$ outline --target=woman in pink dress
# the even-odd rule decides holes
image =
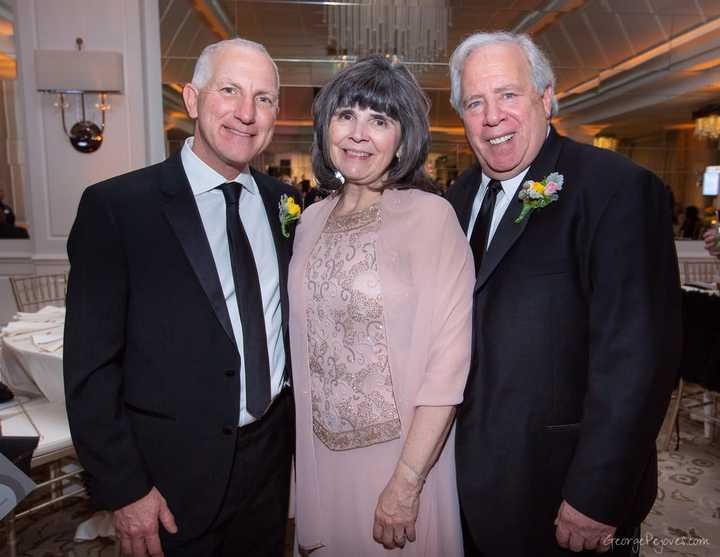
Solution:
[[[471,252],[450,205],[438,195],[423,169],[430,142],[428,119],[429,103],[407,68],[376,55],[342,70],[324,87],[313,104],[315,141],[312,167],[321,186],[336,192],[305,210],[296,231],[289,281],[291,353],[297,418],[296,469],[296,532],[299,554],[317,557],[368,557],[388,554],[431,557],[462,557],[462,539],[455,476],[453,421],[456,407],[461,401],[469,367],[474,270]]]

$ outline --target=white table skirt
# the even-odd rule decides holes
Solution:
[[[18,335],[20,336],[2,337],[3,354],[6,370],[6,381],[13,391],[33,395],[43,395],[49,402],[65,401],[63,378],[62,348],[55,352],[45,352],[36,347],[33,343],[30,335]]]
[[[70,448],[72,444],[67,415],[64,402],[49,402],[41,398],[33,399],[28,399],[20,396],[20,400],[16,399],[0,405],[0,426],[4,436],[40,436],[39,444],[33,456],[40,457],[52,452]],[[23,407],[19,406],[22,400]]]

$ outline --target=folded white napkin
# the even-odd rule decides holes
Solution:
[[[62,329],[57,328],[31,335],[32,343],[38,348],[47,352],[55,352],[63,347],[63,333]]]
[[[7,326],[2,329],[2,334],[6,336],[14,336],[29,333],[57,329],[60,324],[56,322],[35,322],[13,321],[7,324]]]
[[[47,321],[53,321],[64,320],[66,311],[64,307],[46,306],[36,312],[19,312],[16,314],[14,319],[20,321],[40,322]]]
[[[65,313],[65,308],[60,308],[52,306],[47,306],[36,312],[32,313],[24,312],[20,312],[16,314],[11,322],[1,330],[1,334],[7,336],[12,336],[56,329],[61,329],[64,323]]]
[[[106,538],[115,536],[115,530],[113,524],[113,514],[107,511],[98,511],[92,517],[78,525],[74,537],[74,541],[79,542],[90,540],[100,537]]]

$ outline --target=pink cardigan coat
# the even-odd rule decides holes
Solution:
[[[417,190],[385,190],[380,202],[382,221],[376,244],[377,265],[382,287],[392,382],[405,438],[417,406],[443,406],[460,404],[470,364],[472,292],[475,280],[472,254],[452,208],[442,197]],[[334,195],[309,207],[303,214],[296,231],[288,283],[290,306],[290,340],[296,413],[296,499],[298,508],[308,508],[320,500],[314,450],[304,291],[304,276],[309,256],[340,196]],[[427,478],[422,497],[438,496],[449,501],[452,509],[457,510],[453,430],[437,464]],[[323,544],[323,526],[316,513],[296,516],[298,541],[301,546],[311,548]]]

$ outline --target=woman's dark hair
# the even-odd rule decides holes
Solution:
[[[680,231],[682,238],[699,239],[702,231],[702,223],[699,215],[699,211],[697,207],[691,205],[686,208],[685,213],[685,219]]]
[[[399,122],[401,129],[400,158],[395,158],[391,164],[383,188],[406,189],[413,188],[437,192],[437,187],[424,171],[423,166],[429,151],[430,137],[428,117],[430,102],[411,73],[398,61],[375,55],[360,60],[336,74],[333,79],[324,86],[313,102],[312,111],[314,122],[314,141],[312,155],[313,171],[320,186],[324,189],[341,189],[342,183],[335,175],[336,169],[332,162],[328,145],[328,130],[332,118],[338,109],[357,106],[361,109],[369,109],[386,115]]]

